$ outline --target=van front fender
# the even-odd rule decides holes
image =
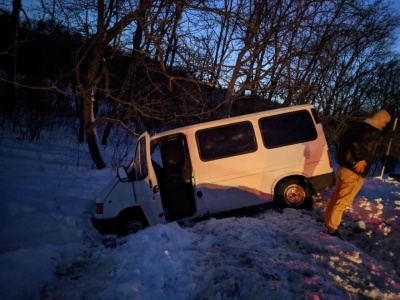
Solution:
[[[103,219],[116,218],[124,209],[131,207],[136,205],[136,199],[132,182],[119,181],[118,178],[114,178],[107,186],[102,194],[97,198],[96,204],[102,204],[103,207],[101,215],[95,213],[96,219]],[[100,197],[103,196],[103,198]]]

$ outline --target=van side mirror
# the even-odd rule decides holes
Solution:
[[[127,171],[125,167],[126,166],[119,166],[117,170],[117,174],[119,179],[121,182],[125,182],[129,181],[130,178],[129,177],[127,173]]]

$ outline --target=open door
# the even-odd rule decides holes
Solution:
[[[162,205],[161,200],[160,190],[155,172],[151,162],[150,145],[150,135],[146,132],[139,137],[136,149],[134,166],[135,170],[135,181],[133,181],[136,200],[142,209],[148,221],[149,225],[164,223],[166,222]]]
[[[186,218],[194,215],[195,211],[195,201],[192,180],[192,170],[189,155],[187,149],[185,136],[179,135],[169,139],[165,139],[159,142],[160,151],[162,162],[162,170],[158,171],[162,201],[166,215],[167,220],[177,220]]]

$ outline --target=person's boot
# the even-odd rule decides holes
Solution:
[[[332,231],[331,232],[326,224],[324,224],[324,225],[326,229],[328,234],[332,236],[338,237],[339,239],[343,240],[343,239],[339,233],[339,231],[338,230]]]
[[[342,240],[343,240],[343,239],[339,233],[339,232],[340,231],[336,230],[332,232],[328,230],[327,233],[332,236],[337,237]]]

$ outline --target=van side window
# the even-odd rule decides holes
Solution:
[[[259,123],[263,139],[264,146],[267,148],[273,148],[315,140],[317,137],[317,133],[311,116],[309,112],[305,110],[283,114],[263,118],[259,119]]]
[[[196,132],[196,136],[200,157],[204,161],[216,159],[253,152],[257,151],[257,145],[254,130],[251,122],[246,121],[217,127],[200,130]]]

